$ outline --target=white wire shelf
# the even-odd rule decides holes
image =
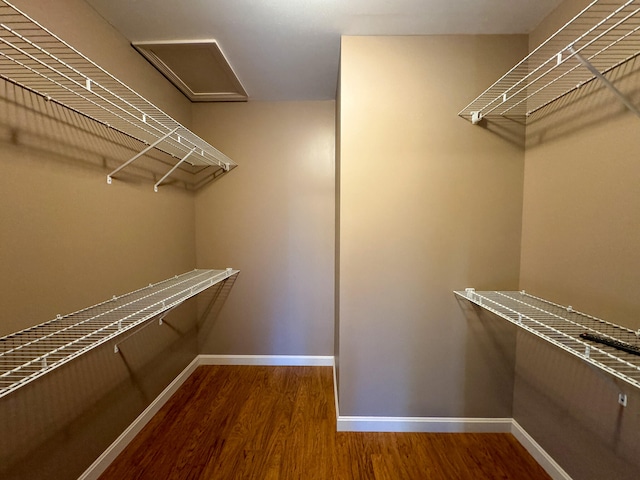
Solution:
[[[192,132],[50,31],[5,0],[0,0],[0,77],[89,118],[164,152],[180,160],[167,176],[184,161],[193,165],[212,165],[228,171],[237,165],[231,159]],[[108,175],[108,182],[111,183],[111,176],[147,151],[145,150]]]
[[[158,316],[162,319],[168,312],[190,298],[210,287],[225,280],[239,271],[231,269],[224,270],[195,270],[112,299],[94,306],[66,315],[16,333],[0,338],[0,398],[56,368],[93,349]]]
[[[510,291],[476,291],[472,288],[464,291],[454,291],[455,294],[509,321],[531,333],[551,343],[620,379],[640,389],[640,356],[605,345],[580,338],[583,333],[593,334],[635,346],[639,345],[638,332],[577,311],[522,292]]]
[[[604,76],[612,70],[640,54],[640,0],[595,0],[580,13],[533,51],[462,110],[458,115],[476,124],[483,118],[507,118],[527,122],[544,114],[544,108],[564,96],[579,89],[597,78],[607,84],[631,110],[640,116],[640,110],[631,104]]]

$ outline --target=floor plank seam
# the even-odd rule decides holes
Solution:
[[[523,452],[527,452],[534,464],[555,480],[571,479],[536,442],[511,418],[489,419],[465,418],[386,417],[340,416],[336,370],[333,357],[316,357],[309,359],[292,356],[198,356],[104,454],[79,479],[92,480],[113,469],[123,455],[138,444],[134,440],[146,433],[155,413],[170,406],[172,396],[176,391],[187,387],[188,380],[199,371],[199,367],[212,368],[225,380],[217,393],[223,397],[214,401],[224,404],[237,388],[231,386],[237,379],[230,375],[226,378],[221,367],[262,366],[276,367],[260,370],[248,387],[241,388],[244,416],[258,412],[258,420],[237,422],[236,416],[225,421],[240,429],[230,437],[197,431],[198,438],[211,444],[205,456],[209,457],[224,456],[202,466],[198,461],[189,468],[202,468],[209,472],[226,464],[224,455],[230,455],[229,460],[240,469],[265,469],[264,475],[285,465],[296,465],[313,460],[293,457],[288,448],[293,441],[310,443],[316,453],[338,448],[339,452],[330,455],[353,455],[360,447],[349,446],[345,453],[340,446],[342,435],[360,439],[368,435],[376,439],[394,438],[392,444],[399,442],[398,436],[409,436],[429,432],[435,435],[457,435],[450,432],[467,432],[466,435],[509,435]],[[395,478],[384,476],[386,454],[374,453],[358,471],[366,476],[348,476],[344,478]],[[331,374],[326,371],[308,385],[296,387],[296,382],[324,371],[319,365],[332,368]],[[390,455],[397,460],[414,455],[409,447],[403,445],[402,450]],[[209,422],[221,415],[218,404],[203,418]],[[193,439],[181,442],[189,452],[198,448],[198,442]],[[319,447],[326,435],[335,439],[333,447]],[[322,466],[317,467],[331,476],[318,478],[334,478],[335,472],[324,471]],[[254,431],[252,425],[262,422],[262,428]],[[119,477],[113,475],[103,475],[102,480]],[[290,370],[301,362],[305,368]],[[262,457],[265,451],[269,452],[269,461]],[[210,385],[201,392],[205,398]],[[487,455],[479,449],[474,455]],[[307,422],[313,422],[314,427],[305,426]],[[506,478],[544,478],[534,477],[504,477]],[[353,461],[360,462],[359,453]],[[412,468],[398,464],[397,468]],[[202,371],[201,375],[204,379],[208,374]],[[268,477],[279,478],[271,472]]]

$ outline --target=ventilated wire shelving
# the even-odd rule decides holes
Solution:
[[[635,106],[606,78],[606,74],[640,54],[640,0],[597,0],[588,5],[584,10],[533,51],[462,110],[458,115],[476,124],[483,118],[507,118],[526,122],[541,115],[546,106],[598,79],[611,89],[628,108],[640,116],[640,110]]]
[[[195,270],[118,297],[74,313],[58,317],[50,321],[7,336],[0,339],[0,397],[4,396],[50,371],[154,318],[162,320],[168,312],[190,298],[238,273],[236,269],[224,270]],[[118,351],[117,344],[113,350]]]
[[[472,288],[464,291],[456,291],[455,294],[509,321],[531,333],[553,344],[593,365],[640,389],[640,356],[605,345],[580,338],[583,333],[595,334],[612,340],[639,347],[638,332],[574,310],[571,306],[565,307],[523,292],[511,291],[476,291]]]
[[[50,31],[5,0],[0,0],[0,77],[19,86],[144,143],[149,146],[107,176],[107,182],[111,183],[112,176],[133,161],[153,148],[160,150],[179,160],[175,166],[154,186],[155,190],[183,162],[204,166],[212,165],[228,171],[237,165],[231,159],[192,132]]]

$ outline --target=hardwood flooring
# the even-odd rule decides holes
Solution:
[[[332,369],[328,367],[287,367],[203,366],[198,368],[101,476],[99,480],[168,479],[310,479],[368,479],[377,480],[400,479],[474,480],[493,479],[546,480],[550,478],[511,434],[469,434],[379,433],[336,432]]]

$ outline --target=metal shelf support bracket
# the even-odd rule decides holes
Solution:
[[[640,117],[640,110],[619,90],[596,68],[585,58],[578,52],[574,48],[572,44],[567,48],[583,66],[587,69],[610,90],[611,90],[628,109]]]
[[[134,161],[148,152],[154,148],[163,141],[165,140],[178,130],[176,127],[175,129],[167,133],[148,146],[146,148],[119,167],[110,173],[107,177],[107,183],[110,184],[112,183],[112,176],[130,164]]]
[[[183,162],[187,160],[189,156],[193,154],[195,152],[196,148],[195,147],[190,151],[173,167],[154,185],[154,192],[158,193],[158,188],[162,182],[172,174]]]

